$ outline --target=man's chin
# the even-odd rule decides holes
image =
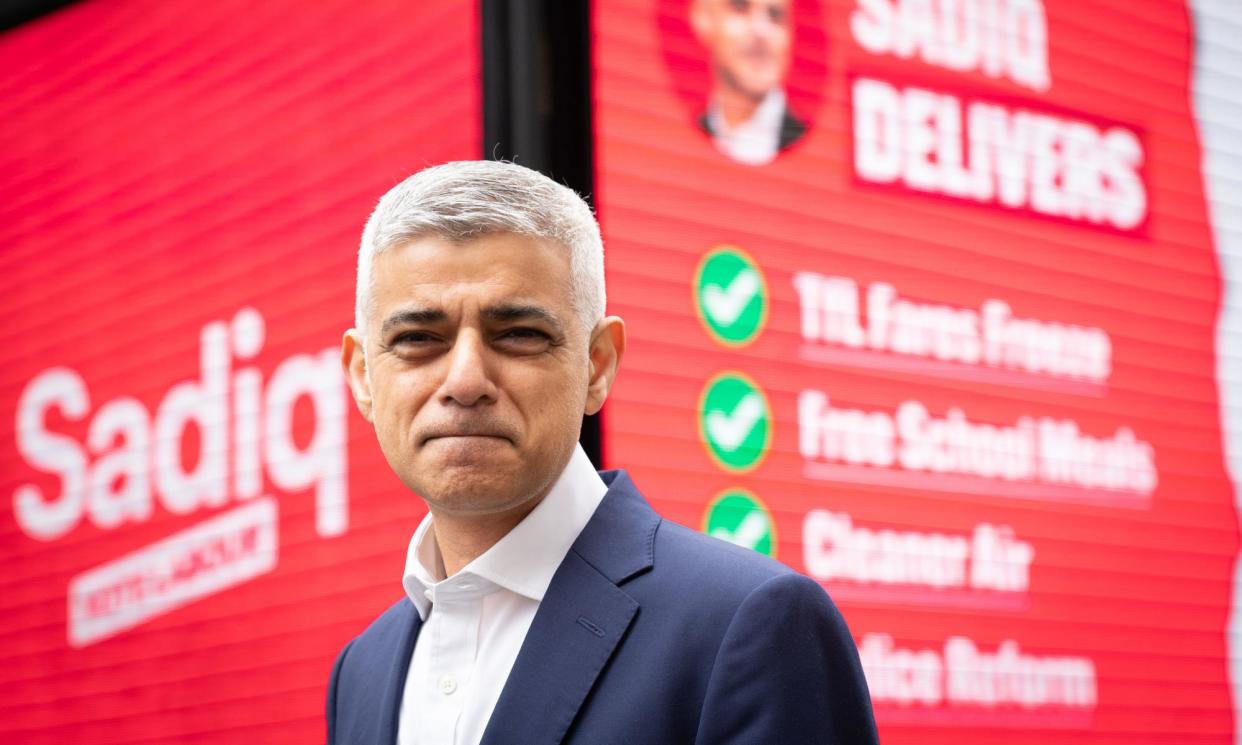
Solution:
[[[753,100],[760,104],[773,90],[779,89],[781,85],[779,80],[770,82],[766,80],[750,84],[745,87],[746,95]]]
[[[769,69],[764,70],[752,69],[738,75],[736,71],[725,78],[737,92],[756,102],[761,102],[771,91],[783,88],[783,74],[777,70]]]
[[[501,513],[519,507],[528,495],[524,494],[522,486],[511,470],[500,468],[473,468],[449,467],[435,472],[435,478],[423,480],[415,490],[428,504],[434,512],[463,516]]]

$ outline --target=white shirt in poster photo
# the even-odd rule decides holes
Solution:
[[[707,123],[717,149],[737,162],[749,165],[763,165],[772,161],[779,151],[780,138],[786,107],[786,95],[782,89],[770,90],[750,118],[730,128],[715,101],[707,109]]]

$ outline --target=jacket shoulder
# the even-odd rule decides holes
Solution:
[[[761,585],[774,578],[787,575],[800,576],[786,565],[755,551],[738,546],[664,519],[657,532],[655,543],[655,570],[662,574],[693,582],[704,590],[739,600]]]
[[[799,141],[806,134],[807,126],[787,105],[783,113],[778,142],[778,149],[783,151]]]

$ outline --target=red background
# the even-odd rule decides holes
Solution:
[[[846,512],[865,527],[965,533],[981,522],[1009,525],[1036,549],[1029,590],[1012,607],[973,606],[959,595],[915,591],[885,599],[845,583],[831,587],[856,636],[887,632],[902,647],[937,650],[949,635],[965,635],[987,649],[1013,638],[1029,653],[1085,656],[1096,664],[1099,704],[1085,716],[1045,710],[877,705],[883,742],[1044,741],[1071,736],[1088,743],[1230,742],[1233,734],[1225,631],[1239,530],[1221,459],[1214,341],[1220,282],[1202,195],[1199,147],[1188,102],[1192,29],[1179,3],[1102,0],[1047,3],[1052,88],[1040,95],[1009,82],[868,54],[849,35],[847,0],[800,1],[789,97],[812,128],[797,146],[760,169],[731,163],[694,126],[707,85],[705,64],[684,22],[684,0],[600,0],[593,5],[597,198],[607,246],[611,310],[626,318],[632,341],[604,423],[605,461],[627,468],[665,516],[697,527],[710,500],[727,487],[746,486],[775,514],[779,559],[802,570],[801,521],[811,508]],[[428,164],[480,155],[479,13],[474,2],[157,3],[117,0],[79,3],[0,38],[0,338],[0,422],[13,422],[24,386],[51,366],[69,366],[86,380],[93,411],[119,396],[133,396],[153,413],[172,385],[199,376],[199,330],[251,306],[266,320],[266,341],[254,364],[266,380],[289,356],[335,348],[352,314],[354,252],[363,221],[379,195],[401,177]],[[56,493],[59,481],[21,460],[12,426],[0,427],[0,737],[30,743],[313,741],[322,739],[324,686],[335,651],[396,597],[404,547],[424,509],[389,472],[368,428],[350,409],[348,416],[349,529],[329,539],[315,533],[313,496],[264,485],[280,506],[280,559],[275,571],[77,650],[66,643],[66,584],[76,575],[199,523],[236,504],[175,516],[157,502],[152,519],[102,531],[86,520],[54,542],[35,541],[17,527],[11,495],[23,483]],[[848,80],[860,74],[1127,125],[1142,133],[1150,214],[1141,234],[1127,235],[944,199],[860,186],[852,173]],[[796,398],[803,389],[825,390],[838,405],[887,410],[915,398],[938,414],[959,405],[972,420],[1006,424],[1023,414],[1073,419],[1093,435],[1129,426],[1155,446],[1160,485],[1145,507],[1077,505],[998,493],[961,493],[806,480],[797,446]],[[968,307],[997,296],[1018,315],[1106,329],[1113,343],[1113,372],[1101,396],[804,360],[792,275],[799,270],[893,284],[904,297]],[[762,385],[776,413],[773,449],[753,473],[737,477],[718,469],[698,440],[695,409],[704,381],[723,369],[743,371]],[[755,344],[731,351],[712,342],[694,313],[689,282],[703,253],[727,242],[757,258],[771,290],[771,316]],[[89,422],[51,413],[46,426],[82,442]],[[298,407],[299,444],[314,433],[313,409]]]
[[[289,356],[339,347],[340,332],[352,324],[354,263],[360,229],[377,198],[401,177],[432,163],[478,156],[481,125],[477,8],[473,2],[116,2],[79,3],[0,38],[0,296],[0,495],[0,616],[0,740],[28,743],[321,742],[324,690],[335,652],[399,595],[405,544],[425,509],[390,473],[366,423],[349,408],[349,529],[327,539],[315,533],[313,496],[264,488],[280,502],[280,559],[274,572],[79,650],[67,647],[65,587],[70,577],[188,527],[227,508],[174,516],[157,503],[151,520],[102,531],[86,520],[61,539],[42,543],[23,534],[13,519],[13,491],[25,482],[57,494],[58,480],[20,461],[11,424],[22,388],[45,368],[68,365],[88,383],[92,412],[119,395],[135,396],[152,414],[173,383],[198,377],[199,329],[249,305],[266,320],[266,342],[254,363],[266,379]],[[88,421],[50,416],[47,427],[83,441]],[[305,402],[298,407],[298,444],[310,439],[313,411]]]

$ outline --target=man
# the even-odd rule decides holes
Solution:
[[[623,471],[596,473],[577,443],[582,416],[601,409],[626,346],[622,319],[604,316],[603,255],[598,227],[587,205],[570,190],[530,170],[509,163],[463,162],[423,170],[384,195],[364,230],[359,256],[356,326],[344,335],[343,364],[355,399],[395,473],[430,509],[410,541],[402,598],[341,652],[332,674],[326,705],[329,743],[468,744],[873,743],[876,735],[857,653],[842,618],[817,584],[769,559],[659,519]]]
[[[691,10],[691,25],[697,38],[710,51],[713,82],[707,110],[700,119],[700,127],[711,136],[717,148],[736,161],[751,165],[766,164],[804,135],[807,127],[789,109],[783,85],[790,66],[792,31],[789,0],[694,0]]]

